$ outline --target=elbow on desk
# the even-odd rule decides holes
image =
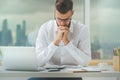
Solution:
[[[84,60],[83,66],[88,66],[91,60],[91,57],[88,57],[88,58]]]
[[[87,57],[86,59],[81,59],[83,60],[78,61],[78,65],[84,66],[88,66],[91,60],[91,57]]]

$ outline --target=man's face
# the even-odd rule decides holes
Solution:
[[[63,14],[56,10],[55,13],[56,16],[55,16],[58,27],[63,27],[61,26],[68,27],[69,27],[71,20],[72,14],[73,16],[73,11],[71,10],[70,9],[67,13]]]

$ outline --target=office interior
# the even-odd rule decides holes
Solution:
[[[89,65],[93,65],[93,66],[97,65],[102,62],[105,62],[112,66],[113,63],[113,57],[114,55],[113,50],[116,48],[120,48],[120,41],[119,37],[120,29],[120,18],[119,20],[120,12],[120,4],[119,6],[120,0],[74,0],[74,15],[71,19],[75,19],[88,26],[89,26],[90,33],[91,47],[92,60]],[[54,4],[56,0],[13,0],[15,1],[7,0],[0,0],[0,46],[20,46],[31,47],[35,46],[36,37],[38,32],[38,30],[43,23],[49,20],[54,19]],[[116,78],[112,77],[114,78],[84,78],[84,80],[109,80],[116,80]],[[13,80],[23,80],[27,78],[25,78],[10,78]],[[2,61],[2,54],[0,51],[0,61]],[[0,80],[5,80],[8,78],[0,78]]]

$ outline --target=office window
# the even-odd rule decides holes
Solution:
[[[91,37],[91,41],[92,55],[93,59],[112,59],[113,53],[114,52],[112,52],[114,48],[119,47],[120,47],[120,36],[119,38],[120,30],[120,17],[119,19],[120,13],[120,4],[119,6],[120,1],[118,0],[90,0],[90,27]]]
[[[0,0],[0,46],[35,46],[35,43],[37,32],[40,26],[46,21],[51,20],[49,19],[54,19],[54,4],[56,0],[16,0],[12,1],[8,0]],[[82,24],[84,20],[84,13],[83,8],[84,10],[83,1],[84,0],[74,0],[74,4],[75,16],[74,14],[73,18],[81,21]]]

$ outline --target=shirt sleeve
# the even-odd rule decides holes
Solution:
[[[84,66],[88,65],[88,64],[91,59],[91,53],[90,44],[90,40],[89,31],[87,27],[86,28],[85,27],[79,35],[79,39],[78,37],[79,41],[78,46],[76,46],[70,41],[65,47],[65,48],[76,62],[74,62],[82,66]]]
[[[57,49],[58,48],[55,44],[54,46],[54,43],[52,43],[48,44],[47,39],[47,33],[46,33],[44,28],[42,26],[39,31],[38,36],[36,40],[36,50],[37,56],[38,66],[41,66],[48,62]]]

